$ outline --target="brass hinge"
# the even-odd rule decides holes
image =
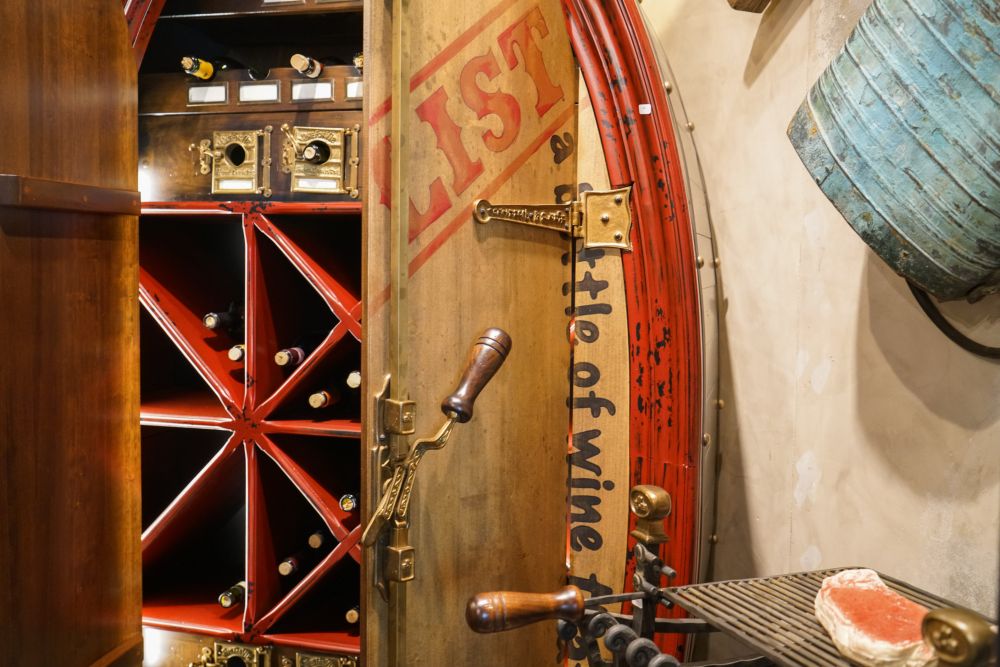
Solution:
[[[566,204],[554,205],[497,205],[485,200],[477,200],[474,206],[474,218],[480,223],[499,221],[528,225],[570,234],[573,238],[582,238],[584,248],[616,248],[627,251],[632,251],[630,234],[632,222],[630,202],[631,186],[607,191],[590,191],[582,193],[581,198]]]

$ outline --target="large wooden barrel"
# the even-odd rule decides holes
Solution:
[[[941,299],[977,299],[1000,288],[1000,91],[996,83],[1000,64],[1000,14],[991,0],[874,0],[840,54],[824,72],[791,122],[788,133],[806,167],[851,226],[893,270]]]

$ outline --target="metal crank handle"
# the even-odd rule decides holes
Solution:
[[[511,337],[504,331],[498,328],[489,328],[481,335],[471,350],[467,366],[455,391],[442,402],[442,410],[447,417],[455,419],[458,423],[466,423],[472,419],[475,400],[506,359],[511,349]]]
[[[584,618],[585,610],[585,602],[582,591],[574,586],[567,586],[554,593],[549,594],[499,591],[478,594],[469,600],[466,610],[466,621],[470,628],[479,633],[493,633],[509,630],[541,621],[560,619],[571,622],[578,622]]]

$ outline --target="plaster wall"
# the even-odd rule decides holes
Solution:
[[[725,0],[645,0],[643,8],[671,63],[701,155],[721,260],[722,376],[721,455],[714,579],[724,579],[844,565],[868,565],[991,615],[997,614],[1000,483],[1000,364],[974,357],[945,339],[921,313],[903,283],[858,238],[809,177],[786,136],[786,126],[814,81],[841,47],[869,0],[774,0],[763,15],[734,11]],[[1000,346],[1000,296],[975,305],[949,305],[945,312],[984,341]]]

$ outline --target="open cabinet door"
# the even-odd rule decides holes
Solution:
[[[9,662],[28,665],[137,665],[141,662],[139,524],[137,240],[136,74],[119,0],[5,0],[0,3],[0,38],[8,64],[0,74],[0,267],[0,603],[0,640]]]
[[[400,154],[392,136],[392,18],[387,4],[371,3],[366,48],[370,174],[367,212],[366,375],[372,382],[391,373],[392,345],[404,359],[406,395],[416,403],[415,435],[428,437],[444,422],[440,402],[456,388],[472,344],[489,327],[500,327],[513,339],[509,357],[479,398],[472,421],[457,426],[447,447],[427,453],[416,477],[409,532],[416,578],[405,584],[406,609],[402,615],[380,595],[378,582],[385,569],[385,537],[364,553],[362,586],[367,622],[363,652],[366,665],[532,665],[550,662],[556,654],[551,628],[538,626],[516,635],[475,636],[464,623],[465,604],[474,593],[492,587],[550,591],[566,581],[568,329],[571,300],[571,242],[565,234],[507,222],[475,223],[472,210],[477,199],[522,205],[555,204],[562,187],[576,183],[575,161],[551,139],[575,133],[578,77],[559,1],[503,1],[489,6],[456,0],[407,3],[404,66],[408,69],[409,103],[402,118],[404,188],[393,188],[390,162]],[[391,194],[403,194],[408,217],[402,241],[405,321],[393,328],[391,286],[393,280]],[[366,431],[368,516],[375,511],[387,473],[375,465],[384,455],[376,434],[378,416],[369,411]]]

